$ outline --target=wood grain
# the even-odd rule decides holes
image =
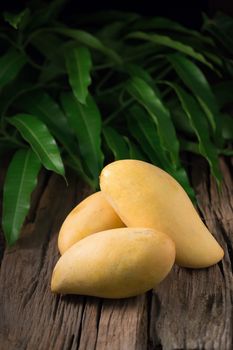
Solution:
[[[111,300],[79,296],[55,296],[50,291],[50,281],[53,268],[59,256],[57,245],[57,236],[59,228],[66,215],[75,205],[89,194],[90,190],[71,174],[68,188],[60,177],[43,172],[40,175],[39,185],[32,198],[33,204],[22,231],[21,238],[15,247],[4,250],[0,270],[0,350],[85,350],[126,350],[163,349],[167,350],[184,349],[233,350],[232,332],[233,326],[232,312],[233,286],[232,268],[233,264],[233,214],[232,179],[230,175],[230,163],[221,159],[221,167],[225,177],[220,194],[204,163],[197,158],[192,167],[192,179],[196,192],[200,214],[208,227],[224,248],[225,256],[222,262],[208,269],[198,270],[186,269],[175,266],[170,274],[156,289],[138,297],[121,300]]]

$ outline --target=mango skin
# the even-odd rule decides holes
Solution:
[[[91,234],[105,230],[116,228],[124,227],[124,224],[114,210],[109,204],[102,193],[100,191],[91,195],[85,199],[74,208],[68,215],[62,225],[59,233],[58,240],[58,247],[61,255],[74,244],[85,237]]]
[[[151,229],[137,228],[121,228],[104,231],[94,234],[85,238],[74,245],[61,256],[54,269],[52,277],[51,286],[52,292],[66,294],[78,294],[109,298],[122,298],[134,296],[145,292],[152,288],[167,276],[173,265],[175,258],[175,247],[173,241],[166,235]]]
[[[107,165],[102,171],[100,178],[100,187],[106,198],[127,226],[132,227],[149,227],[165,233],[170,236],[175,243],[176,247],[176,263],[184,267],[197,268],[207,267],[216,263],[221,260],[224,254],[223,250],[208,230],[201,220],[188,196],[179,183],[163,170],[146,162],[135,160],[120,160]]]

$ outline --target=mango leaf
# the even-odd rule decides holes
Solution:
[[[186,151],[196,154],[200,155],[199,144],[195,142],[189,141],[186,140],[180,137],[179,140],[180,144],[180,148],[182,151]]]
[[[45,65],[44,65],[43,69],[41,72],[41,73],[38,78],[39,83],[40,83],[44,85],[48,84],[51,80],[54,80],[58,78],[62,75],[65,75],[66,73],[66,72],[65,68],[62,68],[55,64],[54,61],[52,61]]]
[[[145,30],[154,30],[157,32],[158,30],[169,31],[169,33],[173,33],[177,32],[178,33],[185,34],[190,41],[191,37],[197,38],[197,40],[205,42],[205,43],[213,46],[214,44],[212,38],[208,37],[205,35],[201,35],[198,31],[187,28],[176,22],[170,19],[161,17],[153,17],[155,18],[150,18],[150,20],[146,19],[142,19],[137,21],[134,25],[132,25],[133,30],[139,28]]]
[[[76,172],[93,190],[96,190],[97,186],[95,181],[88,176],[84,170],[81,160],[77,157],[79,156],[74,154],[68,153],[70,154],[66,154],[63,156],[63,160],[65,164]]]
[[[72,88],[74,95],[80,103],[85,104],[88,93],[88,87],[91,82],[91,78],[90,73],[92,66],[91,55],[89,49],[83,46],[70,49],[66,54],[66,65],[70,84]]]
[[[142,150],[145,154],[147,157],[147,159],[153,164],[162,167],[162,166],[160,163],[159,159],[158,159],[154,150],[151,146],[147,139],[146,135],[145,135],[137,124],[138,123],[132,122],[131,117],[128,117],[128,128],[130,133],[133,138],[140,146]]]
[[[36,93],[27,94],[27,96],[21,98],[19,104],[21,108],[22,108],[31,114],[38,116],[48,127],[51,132],[56,138],[63,146],[69,155],[70,163],[72,162],[72,167],[76,166],[76,170],[85,181],[87,181],[93,188],[93,185],[84,170],[81,163],[80,159],[77,157],[78,153],[78,146],[75,140],[73,130],[69,127],[67,119],[64,113],[58,104],[47,94],[43,92],[38,92]]]
[[[32,115],[24,114],[19,114],[15,116],[8,119],[9,123],[13,125],[17,128],[21,135],[31,146],[34,151],[35,152],[46,169],[51,170],[63,176],[65,175],[64,167],[61,159],[59,150],[55,140],[50,133],[46,125],[39,119]]]
[[[127,143],[129,150],[129,155],[130,159],[133,159],[146,161],[146,157],[145,156],[140,149],[132,140],[125,136],[124,138]]]
[[[155,84],[155,81],[151,75],[147,70],[143,68],[139,65],[129,63],[131,64],[125,64],[124,66],[128,73],[132,78],[137,77],[143,80],[149,85],[150,85],[155,92],[159,99],[160,98],[161,100],[161,95],[159,90]],[[161,71],[161,67],[157,63],[156,68]],[[163,65],[164,67],[164,64]]]
[[[84,163],[95,181],[98,182],[98,177],[103,165],[103,155],[101,149],[101,126],[102,122],[100,113],[96,104],[92,97],[88,95],[85,105],[80,104],[74,96],[70,93],[65,93],[67,94],[62,94],[61,99],[62,105],[67,117],[68,121],[73,129],[76,136],[78,142],[81,155]]]
[[[182,186],[186,191],[192,200],[195,198],[193,189],[191,188],[187,174],[185,169],[181,165],[179,160],[175,167],[169,160],[166,154],[160,145],[157,131],[153,122],[141,107],[137,106],[130,107],[130,118],[128,118],[130,133],[135,137],[145,153],[153,164],[158,166],[162,168],[173,176]]]
[[[107,47],[97,38],[91,34],[85,31],[68,28],[64,28],[60,27],[62,28],[53,28],[53,31],[60,34],[68,37],[73,39],[77,41],[81,44],[83,45],[99,51],[101,52],[113,60],[115,63],[119,64],[123,63],[121,58],[116,52],[111,49]]]
[[[20,71],[26,63],[26,58],[25,56],[14,49],[10,49],[7,53],[0,57],[0,88],[2,88],[7,84],[14,80]]]
[[[104,138],[109,148],[112,152],[115,160],[125,159],[129,158],[129,150],[126,142],[123,136],[118,133],[114,128],[107,126],[103,127],[103,132]]]
[[[25,96],[22,96],[18,102],[17,100],[17,105],[22,109],[30,114],[35,115],[41,119],[48,127],[53,135],[60,141],[62,145],[71,150],[75,150],[74,137],[73,133],[69,126],[65,115],[62,110],[59,106],[47,93],[43,92],[36,92],[34,93],[30,93]]]
[[[96,35],[100,40],[104,40],[105,43],[116,46],[116,44],[118,44],[122,45],[122,43],[119,39],[123,30],[127,25],[127,22],[111,22],[111,23],[101,28],[96,34]],[[114,40],[114,45],[113,43]]]
[[[15,29],[21,28],[26,23],[29,18],[30,14],[30,10],[27,8],[26,9],[22,11],[19,13],[15,14],[7,12],[4,12],[3,16],[4,16],[5,21],[7,22]]]
[[[140,66],[136,64],[130,63],[126,64],[124,66],[126,70],[131,77],[135,77],[135,76],[142,79],[143,80],[147,83],[152,86],[154,85],[154,81],[153,79],[147,70],[144,69]]]
[[[175,50],[183,53],[194,58],[200,62],[206,65],[210,68],[213,69],[213,67],[211,63],[207,61],[205,57],[201,54],[195,51],[192,47],[175,40],[167,36],[157,34],[153,34],[141,32],[133,32],[135,33],[131,33],[126,37],[128,38],[132,38],[145,40],[150,41],[158,45],[166,46]]]
[[[37,182],[37,178],[41,165],[37,155],[30,149],[21,149],[16,152],[12,159],[8,168],[4,185],[3,196],[3,208],[2,223],[3,229],[6,239],[8,245],[13,245],[18,239],[21,227],[28,212],[30,203],[30,197],[32,192],[36,186]]]
[[[181,132],[192,138],[195,134],[194,133],[191,124],[190,126],[190,122],[185,112],[181,106],[179,101],[175,96],[175,100],[173,102],[172,100],[168,102],[168,105],[169,109],[171,112],[172,119],[174,124],[177,131],[177,132]],[[180,141],[180,136],[179,139]]]
[[[127,89],[131,96],[133,96],[147,111],[149,115],[150,115],[156,126],[161,146],[162,146],[163,150],[168,152],[170,159],[175,167],[179,162],[179,144],[176,135],[175,129],[171,119],[169,111],[164,105],[161,99],[157,95],[153,89],[144,81],[139,78],[135,77],[131,79],[127,86]]]
[[[187,58],[180,54],[176,53],[171,55],[168,55],[168,59],[179,76],[182,80],[190,89],[197,98],[205,113],[214,132],[219,140],[219,134],[221,131],[220,126],[219,115],[219,111],[217,103],[210,86],[204,75],[200,69],[192,62]]]
[[[162,147],[160,141],[156,127],[153,121],[150,116],[142,107],[136,105],[131,107],[129,111],[131,117],[128,120],[129,129],[137,140],[148,157],[154,164],[159,166],[166,170],[168,170],[171,166],[167,157],[166,153]]]
[[[222,58],[218,55],[212,52],[204,50],[202,50],[203,54],[211,61],[216,65],[220,66],[222,69],[223,63],[223,62]],[[222,75],[221,71],[220,71],[215,68],[215,72],[217,73],[219,77],[222,77]]]
[[[64,43],[64,41],[59,38],[59,37],[52,33],[46,33],[46,40],[44,40],[44,33],[42,33],[38,32],[38,34],[33,36],[33,38],[30,42],[32,46],[36,48],[43,56],[50,60],[53,58],[53,59],[61,61],[64,57],[60,57],[62,56],[57,54],[61,47]]]
[[[219,184],[221,180],[221,174],[218,163],[218,153],[216,148],[210,139],[208,125],[204,116],[204,113],[192,95],[187,93],[184,89],[174,83],[166,82],[173,88],[177,95],[186,114],[189,119],[191,125],[198,139],[199,143],[199,148],[200,152],[207,160],[210,166],[211,171]]]

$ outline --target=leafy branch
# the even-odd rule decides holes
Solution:
[[[145,160],[163,168],[178,180],[194,201],[194,195],[182,157],[185,151],[203,156],[209,164],[211,173],[219,185],[222,179],[217,157],[221,154],[232,155],[230,144],[233,134],[233,123],[228,111],[233,99],[229,91],[233,85],[233,71],[232,48],[233,20],[219,13],[214,19],[204,18],[202,31],[192,30],[165,18],[154,18],[146,19],[136,14],[114,13],[88,17],[77,15],[76,25],[69,27],[59,19],[59,14],[65,4],[65,0],[56,0],[45,6],[38,2],[18,14],[4,13],[5,24],[0,31],[2,41],[0,63],[0,113],[1,121],[0,134],[1,156],[12,154],[5,180],[3,198],[3,227],[7,243],[11,245],[16,242],[30,205],[30,196],[36,185],[38,173],[42,166],[65,177],[65,168],[70,167],[94,189],[98,188],[98,176],[104,164],[115,159],[132,158]],[[98,22],[98,30],[93,31],[93,24]]]

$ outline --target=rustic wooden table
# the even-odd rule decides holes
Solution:
[[[220,160],[224,178],[221,195],[218,193],[215,183],[210,177],[206,166],[198,159],[191,168],[193,186],[196,190],[200,214],[208,227],[224,248],[225,256],[222,262],[208,269],[196,270],[174,267],[171,273],[156,289],[138,297],[122,300],[110,300],[79,296],[55,296],[50,291],[50,282],[52,270],[59,256],[57,248],[57,236],[60,225],[68,212],[81,200],[89,194],[89,189],[71,175],[70,184],[67,188],[63,180],[55,175],[41,174],[38,188],[33,195],[33,204],[22,231],[22,238],[16,246],[10,249],[0,250],[0,350],[72,350],[76,349],[97,350],[192,349],[233,350],[233,311],[232,307],[233,285],[232,273],[233,257],[233,211],[232,180],[230,176],[230,160]]]

